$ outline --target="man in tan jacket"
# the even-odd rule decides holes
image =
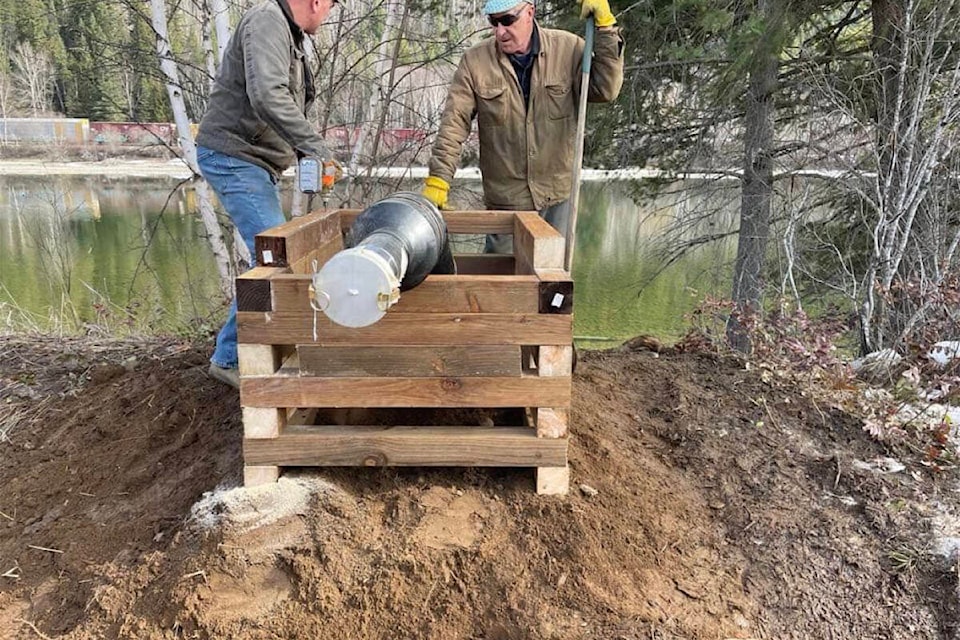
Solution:
[[[535,20],[535,8],[530,0],[488,0],[484,8],[494,35],[465,51],[450,87],[436,141],[433,147],[423,194],[440,208],[446,208],[449,189],[474,117],[478,120],[480,160],[485,206],[489,209],[514,210],[536,210],[557,229],[565,234],[569,209],[566,199],[570,196],[584,39],[569,32],[542,28]],[[607,0],[581,0],[581,16],[593,14],[597,28],[588,95],[589,102],[610,102],[618,96],[623,80],[623,42]],[[487,236],[486,252],[511,252],[511,236]]]

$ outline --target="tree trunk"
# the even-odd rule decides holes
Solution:
[[[745,102],[745,152],[743,169],[740,224],[732,293],[734,311],[727,322],[727,336],[732,347],[743,353],[751,352],[751,343],[746,322],[749,317],[761,315],[762,309],[763,280],[766,252],[770,226],[773,179],[775,96],[778,80],[778,49],[771,44],[776,40],[773,32],[778,28],[774,19],[775,0],[761,0],[760,7],[765,17],[765,34],[753,56]]]
[[[392,40],[399,37],[397,26],[405,12],[405,0],[385,0],[387,13],[386,21],[380,42],[376,50],[376,89],[371,95],[367,107],[363,112],[359,135],[354,147],[349,166],[351,176],[357,176],[357,169],[371,122],[372,114],[376,113],[376,106],[383,103],[385,95],[385,89],[384,85],[391,61],[388,48]]]
[[[210,89],[212,90],[215,83],[217,73],[218,63],[213,50],[212,33],[211,18],[209,13],[205,13],[202,20],[201,27],[202,40],[201,45],[205,60],[209,82]]]
[[[957,126],[960,121],[960,61],[950,44],[960,25],[955,1],[946,0],[930,5],[913,0],[876,0],[871,8],[874,33],[871,42],[874,68],[875,106],[874,120],[877,168],[873,193],[868,199],[873,211],[873,245],[863,287],[865,292],[861,306],[861,352],[868,352],[899,345],[918,326],[930,305],[925,293],[937,290],[955,274],[953,264],[957,243],[947,238],[945,230],[956,229],[954,206],[944,195],[956,180],[945,161],[957,147]],[[909,290],[922,292],[917,296],[908,295]]]
[[[221,64],[230,36],[229,11],[225,0],[209,0],[209,9],[212,15],[214,30],[217,42],[217,66]]]
[[[196,148],[185,106],[177,66],[171,55],[165,10],[164,0],[151,0],[151,14],[153,26],[157,36],[157,51],[161,69],[166,79],[166,86],[177,129],[182,158],[196,177],[201,175],[197,163]],[[230,265],[230,259],[216,215],[213,208],[206,182],[200,179],[196,186],[201,217],[214,254],[221,282],[221,289],[226,296],[232,297],[233,281]]]
[[[404,3],[402,16],[395,40],[388,73],[386,77],[381,79],[381,101],[378,125],[374,137],[370,165],[367,172],[372,171],[373,165],[379,163],[379,148],[393,99],[393,92],[395,73],[399,59],[409,11],[409,4]]]
[[[899,61],[903,55],[901,29],[903,25],[904,13],[901,0],[874,0],[871,6],[872,32],[871,47],[873,59],[875,96],[874,113],[877,160],[875,218],[873,251],[864,284],[865,297],[860,307],[860,355],[881,349],[884,343],[886,308],[886,297],[882,292],[881,282],[885,279],[889,256],[884,255],[889,247],[891,216],[896,216],[892,194],[899,191],[899,180],[896,169],[897,161],[895,145],[899,123],[903,87],[899,70]]]

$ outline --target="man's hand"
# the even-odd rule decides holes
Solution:
[[[599,28],[612,26],[616,24],[616,20],[611,11],[608,0],[579,0],[581,5],[581,18],[585,19],[592,13],[595,21],[595,26]]]
[[[422,194],[439,209],[446,209],[449,190],[449,184],[444,180],[438,177],[432,176],[428,176],[425,181]]]

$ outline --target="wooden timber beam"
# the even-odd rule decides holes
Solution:
[[[469,407],[491,408],[533,406],[570,406],[571,387],[569,378],[524,376],[518,378],[488,377],[394,377],[386,378],[364,377],[299,377],[295,375],[273,375],[241,378],[241,399],[246,407]]]
[[[516,214],[514,237],[514,252],[517,262],[517,272],[523,274],[533,274],[538,269],[563,269],[565,244],[563,236],[547,222],[534,212],[521,212]]]
[[[514,223],[513,219],[517,212],[510,211],[472,210],[445,210],[440,212],[446,222],[449,233],[466,234],[480,234],[493,233],[510,234],[514,233]],[[342,209],[340,213],[341,228],[345,232],[349,229],[355,219],[362,210],[358,209]]]
[[[310,345],[298,345],[299,357],[298,366],[300,376],[340,377],[394,377],[489,377],[494,376],[521,377],[520,345],[484,345],[465,347],[431,347],[417,346],[371,347],[326,347]]]
[[[311,252],[323,250],[331,255],[342,248],[342,235],[339,217],[339,210],[321,210],[292,220],[272,228],[256,236],[255,241],[256,258],[259,265],[266,266],[289,267],[299,262],[310,259]]]
[[[323,313],[253,312],[240,311],[237,315],[238,337],[241,342],[261,344],[295,344],[393,346],[401,344],[412,345],[549,344],[563,344],[572,342],[572,315],[471,313],[389,313],[376,323],[367,327],[357,328],[343,327],[332,322]]]
[[[567,463],[567,441],[560,439],[537,438],[533,431],[524,427],[435,427],[409,426],[372,427],[291,427],[275,439],[244,439],[244,462],[249,465],[304,466],[498,466],[502,467],[563,466]]]

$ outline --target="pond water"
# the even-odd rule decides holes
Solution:
[[[0,176],[0,330],[130,326],[130,330],[179,332],[215,329],[226,311],[218,292],[217,272],[196,207],[192,187],[171,179],[121,179],[101,176],[37,177]],[[582,190],[574,268],[576,286],[575,333],[581,343],[602,344],[645,333],[671,340],[683,335],[686,315],[708,294],[728,296],[736,237],[699,247],[671,263],[665,231],[680,217],[699,213],[685,236],[707,229],[721,233],[734,225],[739,194],[736,183],[678,182],[661,186],[654,196],[649,184],[621,181],[585,184]],[[457,185],[463,193],[477,190],[477,183]]]

